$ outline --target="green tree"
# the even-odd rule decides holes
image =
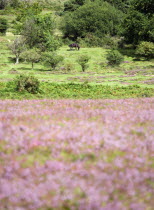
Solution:
[[[21,54],[21,57],[25,59],[26,61],[31,62],[32,66],[32,70],[34,66],[34,63],[36,63],[40,61],[41,55],[39,51],[37,49],[33,48],[34,49],[30,49],[25,51]]]
[[[92,2],[83,5],[73,12],[71,13],[67,13],[64,17],[64,19],[62,25],[62,29],[65,38],[67,37],[76,40],[78,36],[79,37],[84,37],[89,33],[94,34],[99,37],[103,37],[105,33],[106,34],[115,35],[118,33],[119,28],[118,28],[121,22],[122,17],[122,13],[114,7],[109,4],[109,3],[105,2],[99,3],[101,2]]]
[[[130,10],[129,12],[124,19],[123,24],[122,23],[123,29],[124,29],[123,34],[125,38],[126,43],[131,43],[135,46],[136,45],[140,42],[138,41],[147,40],[149,36],[148,33],[148,29],[149,21],[147,17],[143,14],[135,10]]]
[[[64,59],[64,57],[60,55],[55,54],[57,53],[50,52],[47,52],[43,53],[42,59],[43,63],[47,66],[49,66],[53,69],[55,69],[59,63],[63,61]]]
[[[27,19],[25,18],[30,18],[32,15],[32,17],[40,14],[42,10],[42,8],[38,2],[34,2],[30,4],[31,3],[24,3],[24,2],[20,4],[20,9],[19,7],[16,19],[18,21],[23,22]]]
[[[5,34],[7,29],[8,29],[8,23],[7,19],[3,18],[0,18],[0,32],[1,34]]]
[[[27,44],[30,48],[36,47],[40,49],[42,51],[50,50],[51,51],[56,50],[60,45],[60,44],[59,40],[54,37],[53,31],[55,28],[55,24],[50,14],[46,14],[48,15],[40,15],[31,17],[27,19],[26,20],[23,25],[22,28],[21,34],[24,36]]]

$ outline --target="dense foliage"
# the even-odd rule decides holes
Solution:
[[[39,48],[41,51],[52,50],[50,51],[56,50],[59,45],[59,44],[58,40],[55,39],[53,35],[53,30],[55,27],[54,22],[50,14],[49,15],[47,14],[48,15],[43,15],[33,16],[27,17],[22,26],[21,33],[25,38],[26,42],[26,43],[30,48],[35,47]]]
[[[39,89],[39,82],[37,78],[33,76],[29,75],[25,75],[23,74],[18,76],[17,76],[14,81],[15,85],[15,90],[19,91],[20,92],[24,91],[28,91],[28,92],[33,94],[34,93],[38,93]]]
[[[8,23],[7,19],[3,18],[0,18],[0,34],[4,35],[6,32],[8,28]]]
[[[51,69],[55,69],[58,64],[63,61],[64,57],[60,55],[55,54],[57,53],[49,52],[45,52],[42,57],[42,61],[45,65],[50,67]]]
[[[79,37],[86,37],[87,33],[90,33],[102,38],[105,34],[109,34],[112,36],[116,35],[118,32],[118,28],[120,24],[122,15],[122,13],[112,6],[106,2],[102,2],[100,5],[100,2],[91,2],[79,7],[78,9],[71,13],[67,13],[64,17],[62,29],[65,37],[75,40]]]
[[[108,64],[113,66],[116,65],[120,65],[124,59],[124,56],[117,50],[112,50],[107,53],[107,58]]]
[[[26,99],[24,98],[31,99],[48,98],[59,99],[63,98],[82,99],[93,99],[114,98],[114,99],[121,98],[133,98],[150,97],[154,97],[154,89],[152,88],[147,88],[141,87],[138,85],[120,86],[98,85],[93,85],[87,84],[89,83],[85,81],[85,82],[81,84],[71,83],[60,84],[44,82],[40,82],[39,88],[40,92],[37,93],[39,94],[31,94],[27,92],[17,92],[16,89],[16,84],[18,83],[15,83],[11,81],[12,82],[4,83],[0,83],[0,98],[3,99],[11,98],[14,99]]]
[[[154,43],[150,42],[142,42],[137,46],[136,53],[139,57],[143,57],[147,59],[149,59],[154,58]]]
[[[0,9],[4,10],[3,14],[8,13],[10,8],[13,8],[16,12],[17,17],[14,26],[19,34],[22,30],[22,34],[33,39],[28,41],[31,46],[37,42],[38,44],[43,43],[43,51],[47,48],[56,49],[58,44],[53,35],[53,29],[55,29],[54,21],[48,18],[48,21],[43,14],[43,9],[47,9],[53,11],[58,19],[56,27],[59,29],[59,22],[61,22],[60,27],[62,31],[64,40],[66,38],[73,40],[79,40],[83,43],[89,46],[91,37],[93,37],[91,46],[100,46],[105,45],[103,42],[104,36],[108,36],[112,38],[114,36],[124,37],[124,42],[127,44],[133,44],[134,48],[141,41],[147,41],[154,42],[154,18],[153,14],[154,8],[154,4],[153,0],[80,0],[53,1],[51,0],[0,0]],[[46,22],[47,27],[42,26],[42,22]],[[33,35],[38,33],[40,38],[37,38]],[[30,25],[34,28],[33,33]],[[49,33],[46,28],[51,29]],[[85,43],[82,39],[86,39]],[[45,32],[40,34],[40,31]]]

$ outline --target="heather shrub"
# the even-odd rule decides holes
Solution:
[[[22,91],[26,91],[30,93],[37,93],[39,90],[39,80],[33,76],[31,75],[24,75],[20,74],[22,75],[17,76],[15,80],[15,89],[20,92]]]
[[[117,50],[113,50],[109,51],[106,58],[108,62],[108,64],[113,66],[116,65],[120,65],[121,63],[124,59],[123,55]]]
[[[145,42],[142,42],[137,46],[136,53],[137,56],[147,58],[145,59],[149,59],[154,58],[154,43],[150,42],[149,42],[143,41]]]

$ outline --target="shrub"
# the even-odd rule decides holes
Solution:
[[[30,93],[37,93],[39,90],[39,83],[38,79],[31,75],[24,75],[20,74],[22,75],[17,76],[15,80],[15,86],[16,90],[21,92],[22,91],[28,91]]]
[[[140,57],[146,57],[144,58],[149,59],[154,58],[154,43],[150,42],[148,42],[144,41],[140,43],[137,47],[136,51],[136,55]]]
[[[74,69],[74,65],[71,63],[66,63],[65,66],[65,70],[68,72],[72,71]]]
[[[51,66],[54,70],[56,68],[58,64],[64,60],[64,57],[51,52],[45,52],[43,55],[42,59],[44,64],[47,66]]]
[[[81,65],[82,69],[83,73],[88,66],[87,65],[87,64],[90,58],[88,55],[81,55],[77,60],[78,64]]]
[[[112,50],[110,51],[109,51],[106,58],[108,62],[109,65],[114,65],[112,66],[116,65],[120,65],[121,63],[124,59],[123,55],[117,50]]]

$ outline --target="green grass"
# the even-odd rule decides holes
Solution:
[[[135,61],[133,56],[133,51],[126,50],[124,54],[125,54],[124,61],[119,67],[112,67],[107,65],[106,57],[107,49],[99,48],[82,48],[78,51],[74,50],[70,51],[68,46],[63,46],[56,52],[60,55],[64,56],[64,60],[54,71],[48,67],[44,67],[42,63],[35,63],[33,71],[30,63],[22,62],[22,61],[16,66],[13,61],[14,57],[8,49],[7,44],[8,46],[9,42],[15,38],[13,34],[9,33],[8,32],[7,36],[1,36],[0,39],[1,43],[0,50],[0,80],[1,84],[3,83],[5,84],[0,86],[5,86],[7,82],[12,81],[17,75],[22,74],[32,74],[36,76],[39,80],[41,84],[42,93],[34,96],[32,98],[38,97],[42,98],[45,97],[49,98],[54,96],[56,98],[62,97],[71,98],[102,98],[107,97],[111,98],[136,97],[153,96],[152,91],[154,87],[154,81],[153,77],[154,73],[154,64],[153,60],[149,61]],[[73,91],[64,90],[61,94],[57,93],[49,94],[48,89],[56,85],[62,85],[55,88],[60,88],[65,86],[65,84],[67,88],[72,82],[77,85],[80,84],[79,86],[82,90],[78,94],[74,94]],[[5,91],[3,88],[1,95],[1,98],[13,98],[32,97],[26,93],[22,93],[8,92],[5,87]],[[81,66],[76,61],[78,57],[86,54],[91,58],[88,64],[88,67],[85,72],[82,72]],[[101,90],[102,94],[98,94],[98,91],[93,92],[93,88],[103,89],[105,87],[110,87],[111,89],[115,89],[119,88],[118,93],[114,95],[112,94],[110,95],[105,93]],[[86,92],[84,93],[82,86],[85,84],[83,83],[88,83],[94,96],[93,96]],[[141,94],[137,92],[134,94],[129,92],[131,86],[135,87],[136,85],[140,88]],[[68,65],[72,68],[69,72],[67,69]],[[145,95],[145,89],[147,93]]]

